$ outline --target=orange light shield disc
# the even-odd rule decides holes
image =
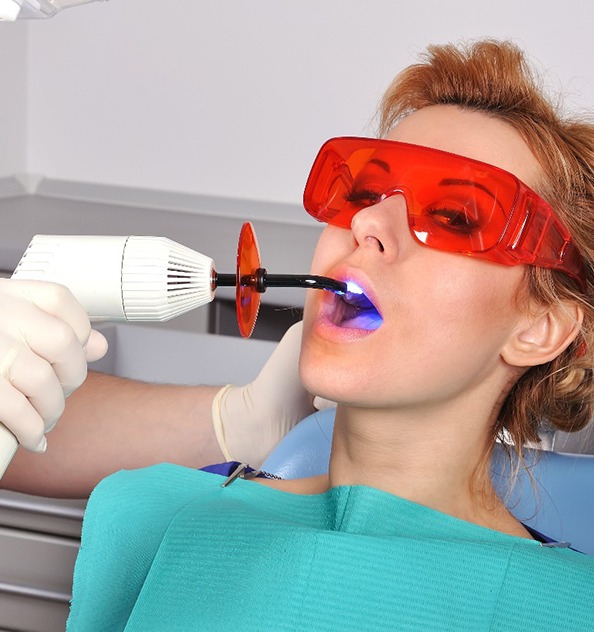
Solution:
[[[250,222],[245,222],[242,227],[239,238],[237,256],[236,306],[238,326],[242,336],[247,338],[251,336],[257,319],[260,303],[260,294],[256,289],[255,272],[261,265],[259,250],[253,227]]]

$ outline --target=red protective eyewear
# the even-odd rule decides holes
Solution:
[[[584,288],[585,280],[584,264],[569,232],[548,203],[511,173],[485,163],[435,149],[390,140],[344,137],[329,140],[322,147],[313,164],[304,193],[304,205],[307,212],[319,221],[350,229],[353,217],[359,211],[395,194],[402,194],[406,200],[408,220],[412,236],[421,244],[438,250],[472,256],[507,265],[527,264],[564,271]]]

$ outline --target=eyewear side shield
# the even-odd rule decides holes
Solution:
[[[491,165],[439,150],[390,140],[343,137],[329,140],[323,145],[314,162],[304,191],[304,205],[307,212],[319,221],[350,229],[353,217],[359,211],[395,194],[402,194],[406,200],[408,221],[413,237],[423,245],[443,251],[468,255],[507,265],[529,264],[563,271],[584,286],[583,263],[567,229],[556,215],[550,205],[512,174]]]

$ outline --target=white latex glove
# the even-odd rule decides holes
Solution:
[[[44,452],[47,444],[44,433],[51,429],[63,413],[66,397],[82,384],[87,375],[87,362],[101,358],[107,350],[107,342],[101,333],[92,330],[86,312],[66,287],[54,283],[26,280],[0,279],[0,421],[5,427],[0,426],[0,477],[14,452],[14,436],[27,450]],[[8,444],[10,439],[12,448]]]
[[[258,468],[274,446],[300,421],[316,409],[313,403],[314,397],[305,390],[301,383],[298,368],[303,323],[299,322],[289,328],[256,379],[246,386],[227,385],[218,392],[213,402],[212,414],[217,439],[226,459],[244,462]],[[315,397],[315,402],[320,408],[335,404]]]

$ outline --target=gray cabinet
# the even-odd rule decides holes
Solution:
[[[0,624],[3,629],[47,632],[63,630],[68,613],[73,569],[78,550],[84,501],[70,501],[36,498],[10,492],[1,492],[0,501]]]

